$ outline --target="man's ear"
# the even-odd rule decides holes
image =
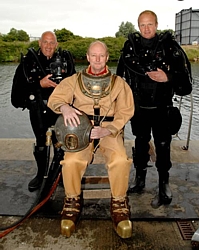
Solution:
[[[89,62],[90,62],[88,54],[86,54],[87,60]]]

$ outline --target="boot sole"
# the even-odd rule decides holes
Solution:
[[[139,194],[144,192],[145,185],[144,187],[136,188],[130,188],[128,189],[128,193],[138,193]]]
[[[151,204],[152,208],[156,209],[160,207],[162,205],[168,205],[172,202],[172,198],[166,199],[160,199],[159,196],[157,196],[152,200]]]

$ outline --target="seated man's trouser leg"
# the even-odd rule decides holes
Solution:
[[[101,139],[100,140],[100,149],[105,158],[110,184],[111,192],[113,197],[125,197],[128,188],[128,184],[131,165],[132,163],[132,159],[128,159],[124,145],[123,140],[122,134],[115,137],[111,136],[107,136]],[[74,197],[80,195],[81,191],[81,180],[86,170],[88,164],[92,161],[93,143],[92,141],[87,148],[81,151],[77,152],[65,152],[64,159],[61,161],[64,186],[66,196],[70,197]]]
[[[132,159],[128,158],[125,147],[124,146],[123,136],[124,135],[120,134],[119,135],[115,137],[109,136],[106,137],[101,139],[100,144],[100,148],[104,156],[105,156],[106,164],[108,170],[108,174],[110,183],[111,193],[113,197],[125,197],[128,189],[128,187],[130,171],[132,163]]]

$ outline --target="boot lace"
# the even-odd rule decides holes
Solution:
[[[76,197],[72,198],[65,197],[63,210],[62,210],[61,214],[64,214],[70,217],[71,217],[75,214],[81,213],[80,212],[80,197]]]
[[[126,216],[130,215],[129,214],[129,208],[130,208],[128,204],[128,198],[127,197],[123,198],[112,198],[112,212],[115,213],[120,213],[121,216],[122,214]]]

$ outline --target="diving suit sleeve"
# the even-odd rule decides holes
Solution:
[[[182,48],[175,42],[174,57],[173,63],[174,71],[172,78],[173,85],[174,91],[176,95],[184,96],[190,94],[192,91],[192,79],[191,66],[186,54]]]
[[[117,75],[123,78],[124,76],[124,63],[122,57],[122,55],[121,55],[118,61],[116,72],[116,76]]]

